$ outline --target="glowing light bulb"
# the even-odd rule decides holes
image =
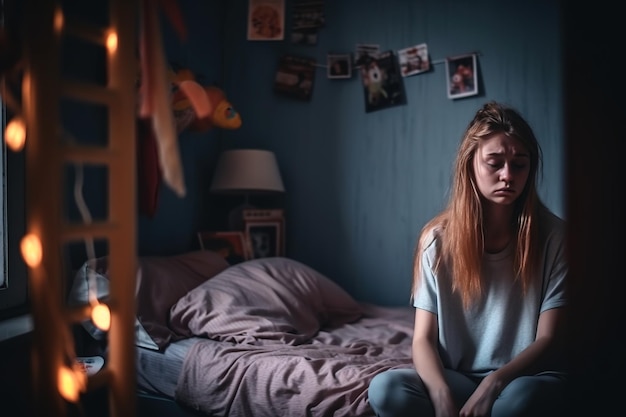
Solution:
[[[5,129],[5,140],[8,147],[13,151],[18,152],[22,150],[24,146],[26,138],[26,129],[24,121],[21,117],[14,117],[7,125]]]
[[[79,394],[82,387],[82,381],[84,378],[84,374],[80,374],[74,370],[62,365],[58,370],[57,381],[59,393],[68,401],[75,403],[79,401]]]
[[[39,266],[42,260],[43,252],[41,242],[39,238],[36,234],[31,233],[23,237],[20,244],[21,253],[24,260],[29,267],[34,268]]]
[[[92,308],[91,315],[91,319],[95,326],[104,331],[108,331],[110,327],[111,317],[110,310],[107,305],[103,304],[97,304]]]
[[[54,19],[54,28],[56,32],[56,33],[60,33],[62,31],[64,24],[64,16],[62,11],[59,7],[55,10]]]
[[[116,32],[113,31],[108,34],[106,41],[106,45],[108,50],[111,54],[115,52],[117,48],[118,40]]]

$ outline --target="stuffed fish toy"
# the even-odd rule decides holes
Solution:
[[[238,129],[242,123],[241,116],[227,99],[225,93],[220,88],[213,86],[203,86],[195,81],[193,75],[189,70],[184,69],[171,74],[173,88],[172,99],[172,105],[178,133],[188,128],[192,131],[201,132],[207,131],[214,127],[225,129]]]
[[[203,87],[206,95],[214,110],[204,117],[197,117],[195,121],[190,125],[190,129],[197,131],[205,131],[215,127],[225,129],[237,129],[241,127],[242,121],[240,115],[233,106],[227,99],[225,93],[217,87],[213,86]]]

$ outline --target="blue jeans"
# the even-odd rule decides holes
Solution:
[[[536,375],[519,377],[510,382],[500,394],[492,408],[491,417],[521,417],[562,416],[568,408],[567,379],[562,372],[544,372]],[[383,372],[375,376],[370,383],[368,393],[370,404],[377,417],[434,417],[434,409],[422,380],[413,368],[406,369],[394,369]],[[444,376],[452,392],[456,405],[460,409],[479,384],[480,380],[449,369],[444,369]]]

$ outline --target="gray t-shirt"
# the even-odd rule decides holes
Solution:
[[[520,281],[515,279],[513,268],[513,244],[496,254],[484,254],[482,261],[482,274],[484,279],[483,298],[467,311],[463,309],[460,294],[452,292],[452,279],[444,264],[437,275],[434,270],[435,261],[438,248],[438,233],[434,232],[431,240],[422,253],[422,279],[414,299],[414,306],[438,315],[439,351],[444,367],[477,376],[483,376],[507,363],[534,341],[540,312],[566,305],[566,282],[567,268],[565,248],[565,221],[548,212],[540,216],[540,242],[542,250],[539,272],[524,297]]]

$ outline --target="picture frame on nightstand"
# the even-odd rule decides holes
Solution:
[[[252,259],[252,251],[248,240],[244,232],[238,231],[201,231],[197,233],[201,250],[210,250],[220,254],[226,259],[232,262],[238,262]]]
[[[246,234],[252,250],[252,259],[281,256],[281,250],[282,246],[281,237],[281,226],[279,221],[251,221],[246,223]]]
[[[244,209],[243,215],[245,234],[252,252],[252,258],[258,258],[272,256],[285,256],[285,218],[283,209]]]

